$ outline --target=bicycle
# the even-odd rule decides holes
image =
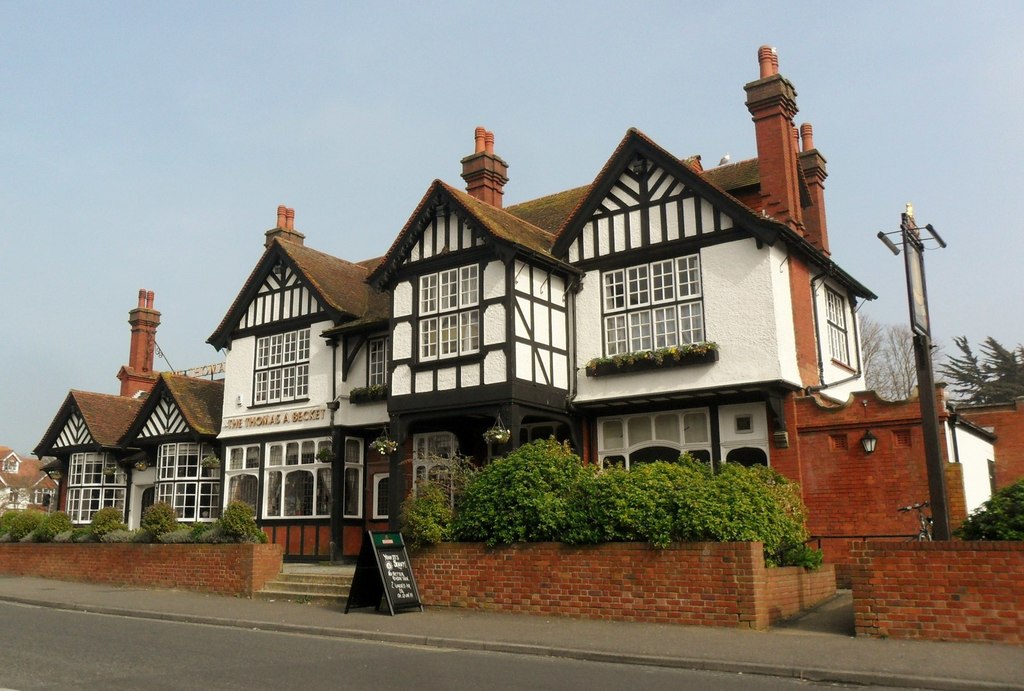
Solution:
[[[899,508],[898,511],[904,513],[916,510],[918,519],[919,526],[917,534],[910,537],[908,541],[932,541],[932,518],[924,514],[924,508],[929,507],[929,502],[925,501],[919,503]]]

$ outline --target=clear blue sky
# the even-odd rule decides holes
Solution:
[[[895,230],[906,201],[913,201],[919,222],[934,224],[950,247],[926,255],[934,337],[941,343],[962,334],[975,343],[990,335],[1010,346],[1024,341],[1019,274],[1024,244],[1015,198],[1023,156],[1024,54],[1018,47],[1024,4],[1017,2],[700,3],[546,2],[51,2],[0,0],[0,210],[2,245],[0,443],[24,453],[34,449],[70,388],[117,393],[116,371],[128,358],[128,314],[141,287],[153,290],[163,320],[157,340],[174,369],[220,361],[223,356],[206,343],[262,252],[263,232],[275,224],[278,203],[296,208],[296,225],[312,247],[356,261],[382,254],[435,177],[462,187],[459,159],[472,152],[475,125],[495,131],[496,151],[511,165],[505,203],[525,200],[590,182],[629,127],[636,127],[679,156],[699,154],[710,167],[726,152],[736,161],[756,155],[743,86],[758,77],[756,53],[762,43],[777,47],[781,70],[799,93],[797,121],[814,124],[816,145],[828,160],[827,203],[833,259],[880,296],[861,311],[885,323],[907,322],[902,263],[874,238],[878,230]]]

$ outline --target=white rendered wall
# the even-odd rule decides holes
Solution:
[[[321,321],[310,325],[310,347],[308,400],[255,407],[251,407],[256,336],[235,339],[227,353],[225,364],[225,381],[222,424],[218,439],[227,439],[259,433],[277,433],[324,428],[330,423],[326,404],[331,398],[332,350],[318,334],[334,325],[329,321]]]
[[[952,435],[956,434],[956,445],[957,457],[961,464],[966,508],[968,513],[972,512],[991,497],[991,487],[988,462],[995,458],[993,444],[962,427],[956,427],[951,431],[950,426],[946,424],[946,439],[949,458],[953,458],[953,442]]]
[[[754,240],[748,239],[705,247],[700,251],[706,339],[719,345],[719,361],[713,364],[667,368],[647,372],[587,378],[582,369],[589,360],[603,355],[603,329],[601,313],[601,276],[599,271],[588,272],[577,300],[578,385],[580,401],[699,388],[718,387],[748,382],[783,380],[798,384],[787,266],[779,252],[758,249]]]

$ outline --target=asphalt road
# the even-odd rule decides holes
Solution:
[[[839,687],[763,676],[737,675],[515,655],[407,646],[74,612],[0,602],[0,687],[25,691],[32,689],[203,689],[301,689],[305,691],[349,689],[399,690],[462,689],[586,689],[590,691],[633,689],[652,691],[688,689],[774,691]]]

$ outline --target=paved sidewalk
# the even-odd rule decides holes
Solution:
[[[425,612],[407,611],[393,617],[368,607],[344,615],[344,608],[199,594],[185,591],[159,590],[49,580],[39,578],[0,576],[0,600],[41,606],[118,615],[427,646],[563,657],[586,660],[780,676],[820,681],[945,690],[1024,689],[1024,647],[990,644],[917,642],[855,638],[849,635],[849,612],[842,595],[796,621],[764,632],[701,627],[594,621],[433,608]]]

